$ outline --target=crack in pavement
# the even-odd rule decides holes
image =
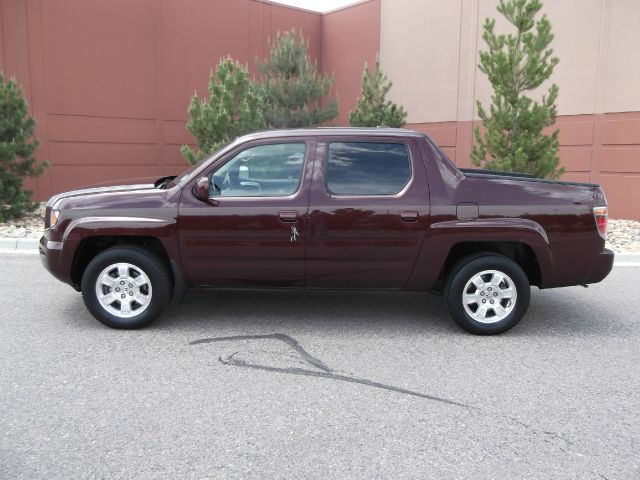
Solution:
[[[301,357],[304,361],[313,366],[326,372],[331,372],[331,369],[327,366],[319,359],[311,355],[293,338],[287,335],[278,333],[273,334],[234,336],[222,337],[206,338],[190,342],[190,345],[194,345],[206,343],[243,340],[252,340],[273,339],[282,341],[294,349]]]
[[[219,357],[219,361],[226,365],[262,370],[267,371],[324,378],[360,384],[372,387],[423,398],[447,404],[470,408],[475,408],[468,405],[444,398],[380,383],[365,379],[338,374],[330,371],[315,371],[299,368],[281,368],[249,363],[233,357],[239,352],[236,352],[225,358]]]
[[[452,405],[469,408],[476,408],[456,401],[440,397],[377,382],[366,379],[354,377],[337,373],[330,368],[319,359],[310,354],[293,338],[285,334],[275,333],[263,335],[249,335],[207,338],[192,341],[189,345],[194,345],[218,342],[231,341],[274,339],[284,342],[296,351],[305,362],[321,371],[312,370],[301,368],[283,368],[251,363],[235,358],[236,352],[224,358],[219,356],[219,361],[225,365],[296,375],[325,378],[364,385],[413,396]]]
[[[572,443],[558,433],[547,431],[537,430],[530,425],[510,416],[491,413],[477,407],[434,395],[427,394],[374,381],[338,373],[327,366],[324,362],[308,353],[296,340],[287,335],[278,333],[259,335],[246,335],[204,338],[192,341],[188,345],[196,345],[232,341],[261,340],[275,340],[282,341],[297,352],[302,360],[318,370],[293,367],[285,368],[252,363],[236,358],[237,351],[226,357],[218,356],[218,361],[224,365],[285,374],[322,378],[358,384],[421,398],[446,404],[483,412],[489,415],[495,415],[501,419],[505,419],[519,425],[534,435],[539,435],[564,442],[566,446]],[[555,443],[544,440],[566,453],[565,449]]]

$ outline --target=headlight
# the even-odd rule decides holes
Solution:
[[[53,228],[56,224],[58,220],[60,212],[59,210],[51,209],[49,219],[49,228]]]

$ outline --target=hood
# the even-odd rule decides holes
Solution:
[[[59,201],[66,199],[77,197],[84,197],[99,194],[114,193],[135,191],[154,190],[154,186],[153,183],[143,184],[123,185],[98,187],[74,190],[58,194],[51,197],[47,203],[47,207],[52,207]]]

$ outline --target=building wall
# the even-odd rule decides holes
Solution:
[[[111,0],[107,2],[96,0],[0,0],[0,66],[8,75],[15,75],[23,87],[38,122],[37,135],[43,143],[37,155],[51,164],[43,176],[28,182],[39,200],[58,192],[92,184],[177,173],[186,167],[179,147],[194,140],[185,128],[188,102],[195,91],[205,95],[210,70],[223,56],[230,55],[255,69],[255,58],[267,55],[267,40],[280,31],[296,28],[309,39],[311,57],[320,63],[322,15],[254,0]]]
[[[41,200],[57,192],[88,185],[170,174],[185,168],[179,147],[194,140],[185,128],[187,104],[194,91],[205,95],[209,70],[228,54],[255,69],[255,59],[267,55],[267,40],[277,32],[297,28],[309,39],[311,55],[323,72],[335,74],[334,92],[340,97],[340,116],[329,124],[346,125],[349,112],[356,104],[364,63],[373,64],[379,51],[382,68],[394,83],[390,97],[407,107],[409,127],[429,133],[458,165],[468,166],[474,127],[477,123],[476,100],[487,104],[492,90],[486,78],[477,68],[484,17],[498,18],[497,30],[507,28],[495,10],[496,0],[371,0],[323,15],[257,0],[67,0],[0,0],[0,67],[23,85],[38,123],[37,134],[43,143],[37,154],[52,163],[43,176],[27,182]],[[558,103],[562,163],[568,171],[564,178],[602,183],[608,196],[612,217],[640,218],[640,90],[636,85],[640,74],[640,3],[636,0],[560,0],[545,2],[544,10],[550,18],[556,36],[553,46],[561,61],[552,79],[561,87]],[[546,92],[547,84],[536,95]]]
[[[640,218],[640,90],[637,85],[640,74],[640,51],[632,46],[640,44],[640,3],[636,0],[560,0],[544,2],[544,11],[551,21],[555,35],[553,48],[560,61],[552,79],[560,88],[557,125],[560,129],[560,158],[567,172],[563,178],[601,183],[605,189],[613,217]],[[445,2],[441,0],[382,0],[380,54],[382,67],[395,84],[390,97],[407,107],[409,127],[429,133],[458,165],[468,166],[473,138],[472,131],[478,120],[476,101],[489,105],[491,88],[486,76],[477,69],[479,51],[485,48],[481,37],[484,18],[497,18],[497,32],[507,32],[507,24],[496,10],[497,0],[459,0]],[[548,82],[535,93],[540,98],[548,89]]]
[[[369,67],[374,66],[379,52],[380,36],[380,0],[374,0],[367,2],[361,3],[323,15],[322,20],[322,68],[324,72],[335,76],[334,93],[338,96],[340,103],[340,116],[328,123],[332,125],[348,125],[348,113],[355,108],[360,91],[362,76],[365,64]]]

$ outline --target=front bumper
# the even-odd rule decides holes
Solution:
[[[54,241],[47,238],[46,231],[39,241],[39,256],[44,267],[57,279],[74,287],[71,276],[71,265],[72,259],[68,259],[68,252],[65,252],[64,243],[60,241]]]
[[[586,278],[585,283],[586,284],[596,283],[602,281],[612,270],[614,259],[614,252],[608,249],[605,249],[595,257],[592,263]]]

